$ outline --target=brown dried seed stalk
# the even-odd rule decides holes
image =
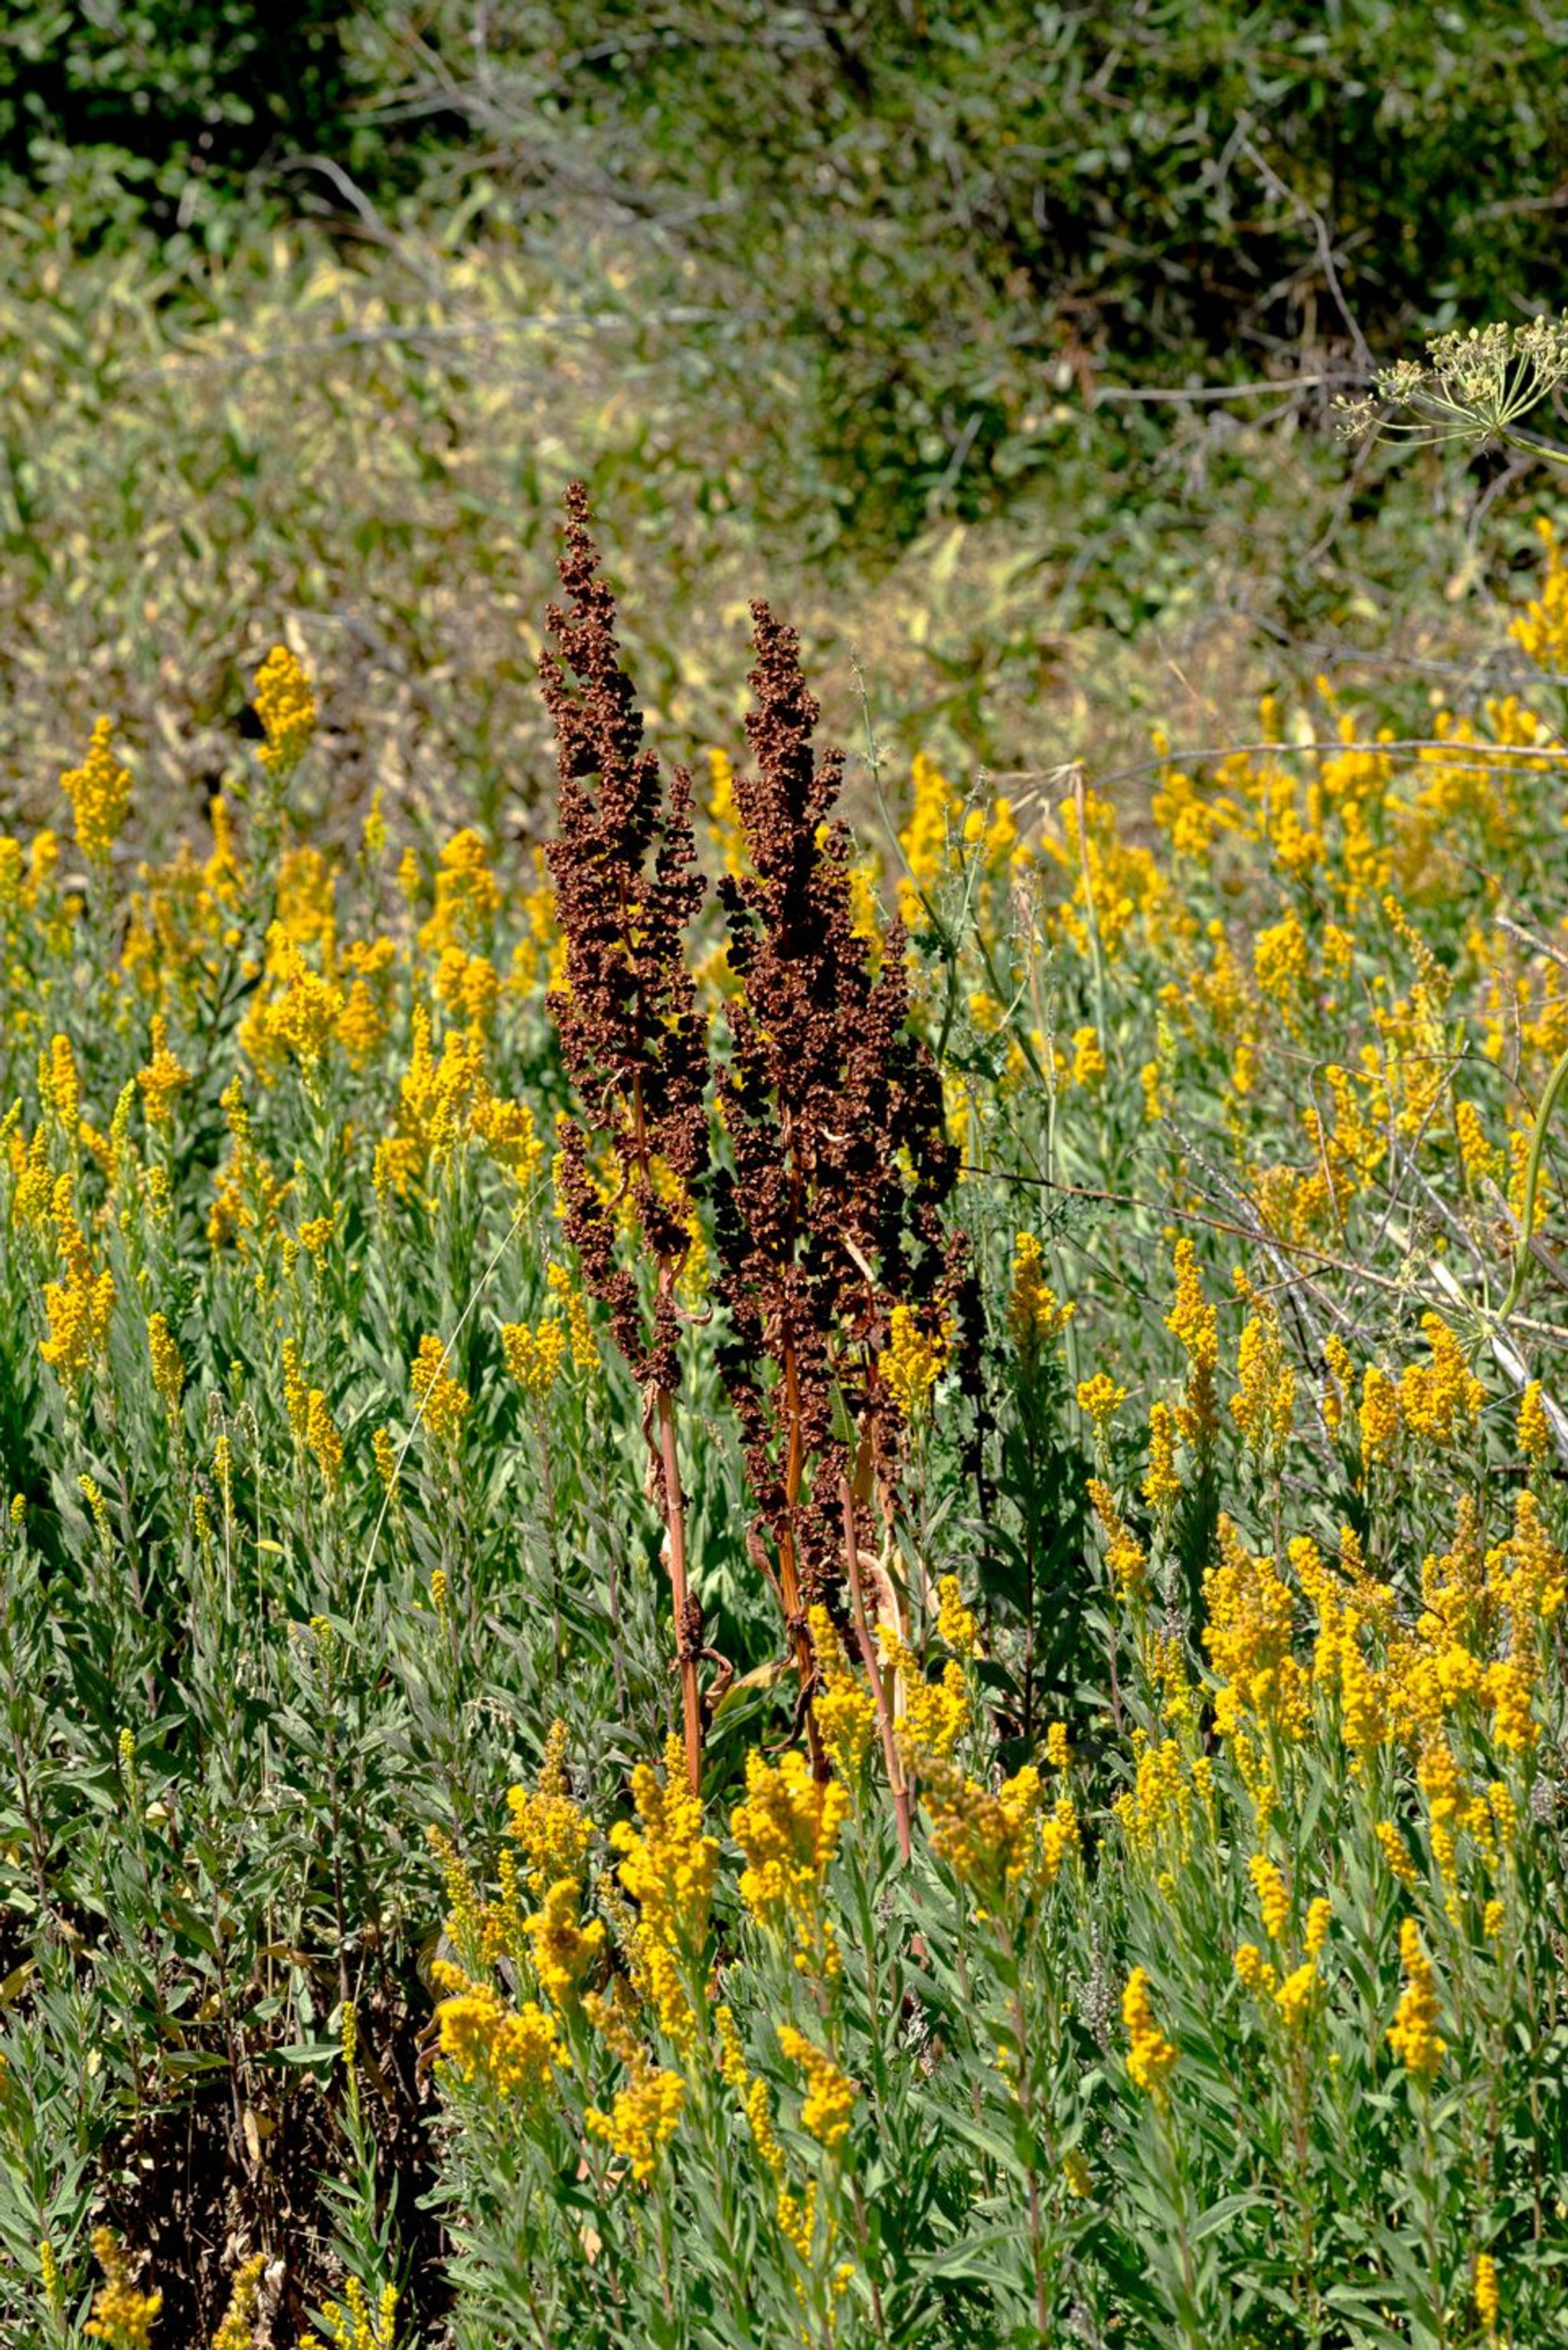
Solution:
[[[557,742],[559,787],[556,837],[546,851],[566,943],[566,985],[548,999],[583,1116],[563,1130],[561,1170],[566,1230],[591,1292],[607,1306],[614,1336],[644,1391],[655,1487],[666,1525],[666,1559],[673,1600],[688,1777],[694,1793],[700,1785],[702,1730],[697,1665],[702,1648],[701,1610],[688,1586],[684,1503],[680,1478],[673,1400],[680,1380],[676,1284],[689,1252],[692,1191],[708,1160],[706,1041],[684,952],[684,931],[701,905],[706,886],[696,869],[691,776],[679,769],[666,795],[617,642],[615,599],[600,575],[582,484],[568,490],[566,542],[558,570],[569,608],[550,607],[547,622],[556,646],[541,653],[540,681]],[[615,1208],[626,1204],[656,1267],[650,1329],[634,1274],[617,1258]],[[589,1171],[590,1144],[607,1153],[619,1193],[607,1202]]]
[[[907,1304],[934,1330],[940,1326],[965,1277],[961,1240],[944,1236],[940,1212],[957,1180],[959,1156],[945,1136],[939,1072],[928,1049],[909,1033],[902,928],[892,924],[877,952],[855,929],[848,829],[830,816],[841,781],[842,754],[812,749],[817,706],[801,674],[796,634],[754,603],[753,708],[745,723],[756,766],[733,783],[751,872],[719,885],[740,993],[728,1010],[731,1052],[720,1073],[719,1100],[732,1163],[714,1176],[721,1295],[729,1317],[723,1372],[742,1420],[746,1463],[803,1690],[814,1678],[806,1611],[819,1600],[846,1613],[846,1586],[857,1579],[853,1521],[875,1485],[889,1511],[905,1441],[902,1424],[877,1375],[892,1305]]]

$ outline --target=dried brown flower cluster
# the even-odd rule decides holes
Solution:
[[[805,1700],[815,1681],[808,1610],[819,1602],[850,1617],[876,1690],[882,1687],[859,1571],[862,1544],[877,1539],[876,1497],[888,1517],[905,1439],[904,1419],[879,1368],[895,1315],[945,1353],[966,1300],[962,1243],[944,1236],[941,1212],[959,1174],[932,1055],[909,1031],[902,930],[895,924],[878,951],[855,926],[849,830],[833,816],[843,758],[812,748],[817,709],[800,671],[797,635],[754,604],[753,709],[746,723],[755,768],[733,783],[751,869],[721,886],[736,993],[717,1086],[730,1162],[713,1175],[723,1374],[738,1411],[758,1516],[751,1547],[776,1591]],[[666,794],[616,643],[614,599],[599,574],[583,490],[573,488],[560,572],[569,608],[552,608],[541,677],[559,749],[559,829],[548,853],[566,950],[566,983],[549,998],[583,1116],[565,1131],[561,1172],[568,1235],[645,1394],[676,1614],[689,1773],[695,1788],[701,1763],[701,1614],[687,1587],[684,1516],[672,1407],[680,1378],[676,1285],[690,1246],[694,1191],[709,1170],[708,1055],[685,944],[705,891],[695,864],[691,776],[678,769]],[[653,1277],[641,1284],[616,1243],[628,1221],[639,1230]]]
[[[559,574],[570,608],[550,607],[547,621],[557,649],[541,654],[541,684],[558,743],[558,831],[547,852],[566,945],[566,983],[549,1001],[584,1117],[564,1129],[561,1167],[567,1235],[578,1253],[586,1282],[608,1310],[613,1334],[646,1395],[675,1607],[689,1772],[695,1786],[700,1765],[701,1718],[695,1666],[702,1646],[700,1614],[686,1585],[684,1518],[671,1399],[680,1383],[676,1284],[689,1250],[693,1185],[708,1160],[707,1045],[684,949],[684,932],[706,893],[695,859],[690,775],[677,770],[667,796],[617,644],[615,598],[600,575],[583,486],[572,485]],[[616,1258],[617,1215],[629,1208],[655,1271],[647,1305],[632,1270]],[[603,1165],[603,1189],[589,1160],[596,1147]]]
[[[929,1051],[910,1034],[901,928],[893,925],[877,959],[854,925],[848,828],[831,816],[843,772],[841,754],[812,748],[817,706],[801,674],[796,634],[754,603],[753,708],[745,723],[756,767],[733,784],[752,871],[721,885],[739,995],[729,1014],[732,1053],[718,1090],[732,1163],[714,1177],[721,1291],[731,1326],[724,1349],[725,1380],[742,1418],[748,1467],[803,1684],[810,1681],[809,1606],[841,1601],[846,1573],[854,1580],[861,1523],[874,1485],[890,1496],[904,1430],[877,1371],[894,1305],[905,1305],[934,1337],[942,1331],[961,1278],[960,1244],[944,1241],[940,1211],[957,1180],[960,1159],[945,1135],[940,1076]]]

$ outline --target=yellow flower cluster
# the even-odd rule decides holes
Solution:
[[[1411,2075],[1425,2083],[1436,2074],[1448,2045],[1438,2032],[1438,2009],[1434,1971],[1416,1920],[1407,1917],[1400,1929],[1400,1953],[1406,1981],[1397,2005],[1396,2019],[1386,2033],[1389,2045]]]
[[[362,2280],[351,2275],[345,2285],[345,2303],[325,2303],[322,2314],[331,2336],[332,2350],[395,2350],[397,2312],[400,2297],[397,2286],[389,2282],[382,2286],[373,2313]],[[300,2350],[323,2350],[317,2337],[307,2333],[300,2336]]]
[[[900,1742],[923,1768],[927,1760],[949,1756],[971,1719],[969,1683],[956,1657],[947,1660],[938,1679],[927,1680],[918,1658],[893,1626],[884,1621],[876,1629],[883,1667],[896,1677]]]
[[[825,1883],[849,1807],[849,1795],[838,1780],[824,1784],[814,1779],[806,1758],[794,1749],[774,1768],[755,1750],[747,1758],[745,1801],[732,1813],[732,1831],[745,1860],[739,1890],[751,1915],[774,1934],[793,1938],[794,1964],[802,1970],[835,1976],[840,1968],[836,1938],[823,1904]]]
[[[423,1336],[410,1368],[410,1385],[423,1427],[438,1445],[455,1444],[472,1403],[467,1390],[446,1371],[447,1352],[438,1336],[429,1334]]]
[[[94,725],[88,752],[81,767],[62,773],[59,785],[72,806],[76,842],[90,867],[106,868],[129,809],[131,780],[129,771],[119,764],[113,751],[111,720],[101,716]]]
[[[261,764],[280,779],[292,772],[308,746],[317,726],[317,709],[309,681],[300,662],[287,648],[276,645],[266,656],[256,674],[253,692],[254,705],[265,733],[257,754]]]
[[[1130,2038],[1127,2069],[1133,2083],[1160,2106],[1167,2101],[1168,2076],[1178,2062],[1178,2051],[1158,2025],[1150,2001],[1147,1971],[1140,1967],[1133,1969],[1125,1989],[1122,2005],[1123,2022]]]
[[[483,839],[476,830],[466,828],[454,835],[441,851],[436,877],[433,911],[419,931],[421,949],[438,957],[452,945],[474,952],[485,948],[501,905],[501,893]]]
[[[623,1887],[638,1905],[638,1920],[631,1938],[635,1970],[666,2036],[682,2052],[691,2044],[697,2022],[682,1973],[699,1965],[708,1932],[709,1914],[720,1855],[718,1841],[702,1834],[701,1801],[688,1790],[680,1740],[668,1742],[663,1779],[649,1763],[638,1764],[631,1778],[639,1826],[618,1821],[610,1832],[610,1844],[621,1856],[617,1874]]]
[[[546,1284],[566,1318],[573,1368],[581,1371],[590,1371],[597,1367],[598,1355],[584,1293],[565,1266],[551,1263],[546,1272]]]
[[[1230,1519],[1222,1517],[1219,1527],[1220,1563],[1205,1572],[1204,1587],[1209,1613],[1202,1638],[1221,1686],[1215,1704],[1216,1725],[1223,1733],[1237,1731],[1250,1719],[1293,1739],[1303,1735],[1307,1716],[1308,1679],[1293,1653],[1295,1599],[1272,1557],[1249,1553]]]
[[[1407,1366],[1400,1383],[1400,1409],[1406,1426],[1436,1444],[1446,1447],[1470,1434],[1485,1400],[1484,1388],[1471,1371],[1455,1336],[1434,1312],[1422,1316],[1422,1328],[1432,1356],[1429,1364]]]
[[[151,1024],[151,1054],[148,1064],[138,1072],[136,1083],[141,1093],[148,1124],[156,1128],[167,1125],[171,1119],[173,1104],[178,1093],[189,1084],[191,1076],[169,1047],[167,1022],[160,1015],[154,1015]]]
[[[165,1315],[156,1312],[150,1316],[148,1329],[149,1351],[154,1386],[171,1416],[178,1414],[184,1382],[184,1367],[179,1347],[171,1332]]]
[[[521,1847],[529,1887],[539,1896],[563,1879],[579,1882],[594,1834],[593,1823],[570,1795],[566,1765],[567,1733],[566,1723],[557,1719],[548,1734],[535,1788],[516,1784],[508,1791],[509,1833]]]
[[[1512,624],[1511,632],[1528,657],[1545,671],[1568,671],[1568,567],[1555,524],[1542,516],[1535,525],[1546,554],[1546,567],[1541,595],[1528,603],[1522,616]]]
[[[1106,1440],[1111,1420],[1127,1397],[1127,1389],[1115,1382],[1105,1372],[1097,1372],[1091,1378],[1078,1382],[1076,1392],[1077,1406],[1092,1422],[1096,1443],[1103,1445]]]
[[[1238,1387],[1229,1409],[1250,1452],[1261,1462],[1279,1468],[1293,1426],[1295,1375],[1286,1349],[1277,1314],[1271,1306],[1251,1298],[1252,1308],[1242,1328],[1237,1352]],[[1251,1297],[1249,1286],[1240,1278],[1237,1285]]]
[[[940,1578],[938,1585],[938,1634],[943,1644],[958,1657],[968,1658],[974,1656],[979,1638],[979,1623],[975,1616],[963,1603],[959,1577],[950,1574]]]
[[[1126,1602],[1139,1600],[1147,1590],[1148,1563],[1146,1552],[1119,1513],[1110,1488],[1099,1478],[1088,1480],[1088,1496],[1107,1542],[1107,1562],[1118,1593]]]
[[[1170,1406],[1158,1400],[1150,1404],[1147,1461],[1141,1490],[1144,1500],[1167,1524],[1182,1489],[1176,1463],[1176,1422]]]
[[[131,2282],[130,2261],[118,2240],[109,2229],[100,2227],[92,2232],[92,2249],[105,2281],[94,2297],[92,2314],[84,2330],[88,2338],[107,2345],[107,2350],[150,2350],[151,2328],[161,2310],[162,2294],[140,2293]]]
[[[835,2151],[848,2134],[856,2093],[854,2085],[826,2054],[793,2026],[782,2024],[776,2028],[781,2053],[805,2073],[806,2085],[801,2116],[802,2126],[829,2152]]]
[[[566,2061],[550,2016],[537,2002],[528,2002],[519,2010],[512,2011],[488,1984],[472,1981],[448,1960],[436,1960],[431,1975],[443,1994],[435,2010],[439,2051],[461,2079],[486,2081],[501,2096],[528,2100],[539,2097],[551,2084],[556,2068]]]
[[[891,1309],[888,1344],[878,1357],[879,1375],[897,1409],[907,1421],[919,1417],[949,1358],[951,1344],[950,1319],[935,1334],[923,1327],[913,1309],[900,1304]]]
[[[609,2114],[590,2106],[584,2117],[589,2133],[608,2144],[613,2153],[628,2163],[632,2178],[639,2186],[650,2186],[655,2177],[660,2154],[678,2128],[684,2104],[685,2084],[679,2073],[654,2066],[642,2051],[635,2054],[628,2085],[616,2095]]]
[[[554,1385],[567,1352],[568,1334],[560,1323],[549,1318],[532,1327],[525,1323],[504,1324],[500,1333],[508,1372],[527,1396],[537,1400],[547,1395]]]
[[[931,1848],[976,1898],[982,1917],[1000,1909],[1012,1891],[1030,1898],[1050,1888],[1067,1856],[1079,1848],[1079,1824],[1071,1798],[1063,1794],[1047,1814],[1042,1779],[1033,1765],[1025,1765],[993,1792],[946,1762],[928,1759],[922,1765],[921,1799],[931,1818]]]
[[[815,1603],[809,1611],[809,1632],[821,1681],[813,1700],[818,1735],[829,1761],[848,1787],[857,1788],[876,1729],[876,1702],[867,1685],[850,1666],[837,1630],[826,1608]]]
[[[261,2282],[266,2267],[266,2254],[259,2252],[244,2262],[234,2275],[228,2307],[213,2339],[212,2350],[253,2350],[259,2309]]]
[[[99,1362],[106,1347],[116,1299],[116,1285],[111,1272],[96,1268],[70,1205],[68,1178],[57,1188],[54,1214],[66,1278],[45,1284],[44,1304],[50,1332],[39,1347],[41,1358],[54,1369],[64,1386],[74,1387]]]
[[[1075,1305],[1061,1303],[1044,1276],[1044,1253],[1039,1240],[1033,1233],[1022,1232],[1016,1236],[1012,1269],[1007,1314],[1007,1330],[1026,1378],[1035,1376],[1045,1351],[1073,1318]]]
[[[584,1927],[579,1918],[580,1890],[575,1877],[564,1877],[550,1887],[540,1910],[524,1920],[524,1930],[528,1939],[535,1972],[542,1991],[557,2011],[564,2010],[576,1998],[585,1977],[597,1965],[605,1944],[605,1927],[596,1918]]]

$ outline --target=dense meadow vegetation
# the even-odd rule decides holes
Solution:
[[[1437,331],[1559,303],[1565,32],[1552,11],[1473,0],[1414,12],[1389,0],[1134,0],[1116,9],[996,0],[821,7],[771,0],[668,0],[655,12],[602,0],[16,0],[0,14],[0,803],[45,817],[44,788],[109,709],[141,751],[140,826],[171,846],[221,777],[251,671],[285,632],[317,678],[335,742],[336,805],[358,820],[377,783],[441,830],[518,831],[550,773],[533,678],[560,493],[577,475],[615,525],[624,635],[658,740],[692,760],[739,726],[746,600],[762,589],[789,608],[836,737],[860,752],[860,674],[877,735],[902,753],[1032,774],[1083,754],[1104,774],[1143,759],[1152,723],[1211,744],[1236,708],[1327,671],[1403,732],[1420,732],[1427,662],[1483,663],[1507,642],[1505,612],[1536,562],[1532,504],[1500,462],[1407,465],[1371,447],[1348,464],[1327,426],[1334,395]]]
[[[1033,821],[917,760],[883,847],[843,827],[792,632],[758,605],[746,738],[672,775],[649,750],[578,500],[544,678],[561,773],[551,849],[505,871],[470,827],[427,854],[375,808],[347,854],[315,844],[333,780],[309,677],[278,647],[254,680],[259,739],[192,843],[115,892],[133,784],[106,720],[61,781],[58,823],[0,843],[7,1100],[0,1186],[0,1448],[6,1484],[0,1658],[8,1750],[0,2212],[5,2339],[395,2344],[1531,2344],[1563,2338],[1568,2184],[1561,1209],[1552,1118],[1568,1062],[1556,675],[1568,653],[1568,572],[1555,543],[1515,632],[1541,689],[1381,739],[1330,693],[1259,712],[1256,743],[1199,770],[1163,760],[1145,842],[1082,777]]]
[[[1561,484],[1563,31],[1545,9],[1135,0],[1127,7],[585,0],[17,0],[0,45],[0,2350],[1524,2350],[1568,2340],[1568,510]]]

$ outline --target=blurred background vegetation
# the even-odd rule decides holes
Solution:
[[[563,482],[587,477],[625,602],[629,658],[673,751],[734,738],[747,597],[765,592],[800,623],[835,725],[851,740],[1042,780],[1079,754],[1111,777],[1143,760],[1156,717],[1184,744],[1234,738],[1251,696],[1321,669],[1345,670],[1404,727],[1503,681],[1501,607],[1521,597],[1555,484],[1527,460],[1346,450],[1332,433],[1332,398],[1440,328],[1559,307],[1568,185],[1568,18],[1538,0],[1412,8],[1386,0],[1130,0],[1116,7],[1018,0],[13,0],[0,26],[0,808],[38,804],[100,708],[121,715],[143,806],[177,829],[233,760],[244,676],[285,634],[320,679],[347,817],[377,783],[415,820],[479,815],[503,833],[530,828],[549,770],[532,679]]]

